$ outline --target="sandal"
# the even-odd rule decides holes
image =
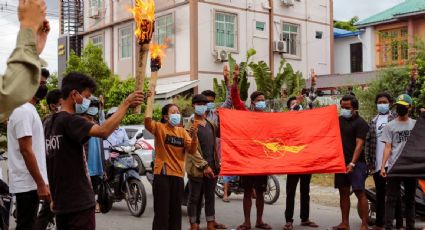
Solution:
[[[269,224],[263,223],[259,224],[258,223],[255,227],[259,229],[272,229],[272,228]]]
[[[223,200],[222,198],[223,202],[228,203],[230,203],[230,200],[227,198],[223,198]]]
[[[350,227],[336,226],[332,227],[327,230],[350,230]]]
[[[227,226],[223,225],[225,224],[218,223],[216,222],[214,226],[216,229],[227,229]]]
[[[293,223],[291,222],[287,222],[284,227],[283,230],[292,230],[293,228]]]
[[[306,226],[314,228],[318,228],[319,227],[316,223],[309,220],[303,222],[302,221],[301,226]]]
[[[241,224],[243,225],[238,226],[237,229],[238,230],[250,230],[251,228],[252,227],[248,226]]]

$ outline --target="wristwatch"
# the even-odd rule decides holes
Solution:
[[[351,162],[348,164],[354,168],[356,165],[355,163]]]

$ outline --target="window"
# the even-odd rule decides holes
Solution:
[[[256,21],[256,30],[261,31],[265,31],[265,22]]]
[[[298,56],[299,54],[300,47],[299,46],[300,34],[299,36],[300,27],[299,25],[287,23],[283,23],[283,25],[282,40],[283,40],[287,42],[287,46],[288,54],[294,55]]]
[[[104,40],[103,35],[96,35],[98,36],[91,37],[91,41],[95,47],[98,47],[102,49],[103,51],[104,45]]]
[[[378,49],[380,62],[380,66],[393,65],[403,65],[408,58],[408,32],[407,28],[400,28],[398,29],[388,30],[379,32],[379,38]]]
[[[120,57],[121,59],[130,58],[132,57],[132,39],[133,37],[132,32],[132,28],[130,27],[125,27],[127,28],[120,29],[119,32],[119,37],[120,53]]]
[[[318,39],[322,39],[323,37],[323,32],[321,31],[316,31],[316,35],[315,38]]]
[[[103,3],[103,0],[90,0],[90,6],[93,7],[100,7],[98,8],[102,7]]]
[[[173,14],[170,14],[156,18],[156,25],[154,37],[156,43],[159,44],[163,44],[168,41],[173,39],[174,23]],[[167,44],[170,45],[172,44]]]
[[[235,14],[219,12],[215,12],[215,42],[216,46],[229,48],[236,49],[237,47],[237,15]]]

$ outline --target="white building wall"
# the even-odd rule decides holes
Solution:
[[[342,74],[351,73],[350,50],[350,45],[355,43],[359,43],[360,42],[357,36],[351,37],[341,38],[335,39],[334,45],[335,65],[335,74]]]
[[[373,28],[374,27],[367,27],[365,31],[360,38],[362,38],[361,39],[363,43],[363,70],[366,71],[372,71],[376,70],[376,64],[375,53],[376,55],[375,49],[376,51],[375,42],[375,32]]]

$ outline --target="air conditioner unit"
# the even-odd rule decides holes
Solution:
[[[294,0],[281,0],[282,5],[289,7],[294,5]]]
[[[217,50],[215,54],[216,62],[227,62],[228,60],[228,52],[225,50],[220,49],[218,50]]]
[[[99,8],[97,7],[91,7],[89,10],[89,17],[93,19],[99,19],[101,15],[101,12]]]
[[[287,53],[287,42],[285,41],[274,41],[274,46],[273,50],[274,52],[283,53]]]

